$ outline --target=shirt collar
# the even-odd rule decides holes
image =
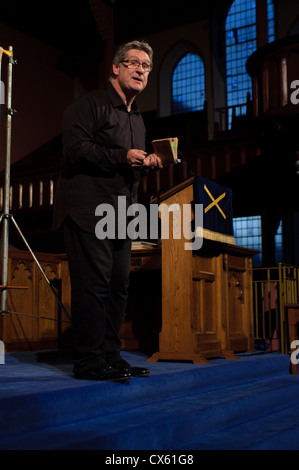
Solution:
[[[109,97],[113,107],[123,107],[123,105],[126,109],[126,106],[123,100],[110,82],[108,82],[107,89],[108,95]],[[134,100],[131,107],[131,112],[138,113],[140,112],[138,107],[136,101]]]

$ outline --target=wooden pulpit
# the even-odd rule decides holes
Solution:
[[[176,237],[174,233],[181,229],[181,233],[185,233],[183,225],[187,221],[180,217],[180,228],[173,223],[169,222],[169,237],[162,239],[161,261],[162,277],[162,327],[159,337],[159,350],[148,359],[149,363],[161,360],[184,360],[196,363],[207,363],[209,358],[221,357],[230,358],[238,358],[236,352],[253,350],[253,312],[252,289],[252,256],[258,252],[233,245],[204,239],[202,246],[199,250],[186,250],[185,242],[191,242],[183,237]],[[193,177],[185,181],[152,199],[151,203],[178,204],[182,209],[184,204],[194,205]]]

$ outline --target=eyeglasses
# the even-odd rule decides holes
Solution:
[[[123,63],[127,68],[132,69],[138,69],[140,65],[143,68],[144,72],[150,72],[151,70],[151,66],[149,63],[143,62],[145,63],[140,63],[139,61],[135,60],[124,60],[120,62]]]

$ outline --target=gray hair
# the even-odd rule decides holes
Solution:
[[[153,50],[149,44],[145,41],[134,40],[123,44],[119,46],[114,56],[113,61],[114,64],[119,65],[122,61],[126,59],[126,56],[129,50],[134,49],[140,50],[143,51],[148,54],[150,60],[151,68],[153,64]],[[113,72],[111,72],[112,77],[113,76]]]

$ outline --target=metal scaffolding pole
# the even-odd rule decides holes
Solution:
[[[6,144],[5,167],[5,171],[3,203],[3,213],[0,220],[3,224],[2,233],[2,261],[1,284],[1,314],[6,313],[7,309],[7,292],[8,270],[8,255],[9,233],[9,223],[10,201],[10,172],[11,150],[11,128],[13,111],[11,107],[12,99],[12,70],[14,62],[13,55],[13,50],[12,46],[9,46],[9,50],[4,52],[8,55],[9,59],[8,66],[7,85],[6,118]]]
[[[7,310],[7,292],[10,287],[8,284],[8,259],[9,237],[9,224],[11,220],[14,225],[41,272],[51,290],[56,298],[59,305],[67,317],[70,322],[71,320],[70,316],[61,302],[54,288],[45,273],[16,222],[13,216],[10,212],[10,178],[11,156],[11,136],[12,118],[15,112],[12,108],[12,72],[13,66],[16,62],[13,57],[13,47],[9,45],[9,50],[5,50],[0,47],[0,80],[1,78],[1,67],[2,55],[3,51],[9,57],[7,79],[6,123],[6,144],[5,167],[4,193],[3,198],[3,212],[0,219],[0,225],[2,222],[1,245],[1,259],[2,263],[1,268],[1,306],[0,314],[12,313],[20,315],[25,315],[27,314],[16,312],[11,312]],[[37,317],[41,319],[46,317]]]

